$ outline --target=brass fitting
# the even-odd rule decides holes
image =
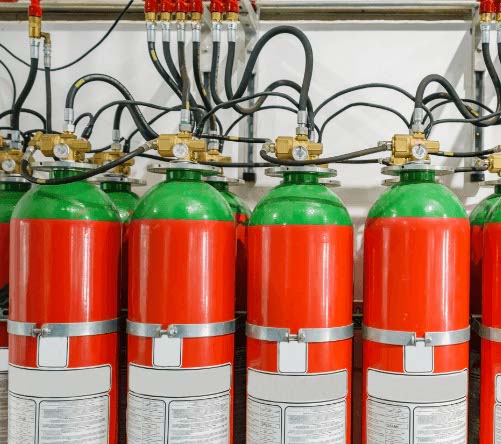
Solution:
[[[160,15],[160,20],[166,22],[170,22],[172,19],[172,14],[169,12],[162,12]]]
[[[482,13],[480,16],[480,21],[484,23],[487,23],[492,21],[492,13]]]
[[[232,159],[228,156],[222,156],[220,152],[216,149],[210,149],[212,150],[201,152],[199,152],[195,153],[195,157],[197,162],[219,162],[230,163]]]
[[[212,12],[211,15],[211,20],[214,22],[221,22],[222,20],[222,14],[219,12]]]
[[[490,173],[501,174],[501,153],[496,153],[488,156],[488,170]],[[497,147],[497,148],[501,149],[501,146]]]
[[[29,16],[29,37],[35,39],[40,39],[42,36],[42,21],[41,17],[35,16]]]
[[[196,22],[200,23],[202,20],[202,14],[198,12],[192,12],[190,17],[192,22]]]
[[[423,133],[414,133],[411,135],[394,135],[392,142],[392,155],[390,161],[391,165],[401,165],[413,161],[430,161],[429,153],[435,153],[439,151],[440,147],[439,142],[433,141],[428,141],[425,137]]]
[[[192,133],[183,131],[178,134],[163,134],[158,137],[157,142],[157,147],[159,155],[163,157],[173,157],[179,160],[190,161],[196,161],[198,153],[206,152],[206,144],[205,140],[194,139]]]
[[[275,154],[278,159],[299,160],[311,160],[316,159],[323,153],[323,146],[321,143],[311,142],[306,135],[299,135],[295,137],[278,137],[275,142]]]
[[[186,22],[187,18],[187,14],[184,12],[176,12],[176,21],[181,22]]]
[[[44,44],[47,45],[51,45],[51,34],[46,32],[41,32],[41,38],[45,39],[44,40]]]
[[[146,12],[145,15],[145,21],[150,22],[156,22],[157,18],[157,13],[155,12]]]
[[[4,139],[0,134],[0,149],[4,149],[5,147],[4,143]]]
[[[21,172],[20,167],[23,156],[22,150],[18,149],[12,149],[10,150],[0,151],[0,171],[7,174],[20,174]]]
[[[75,134],[68,132],[61,134],[44,134],[38,131],[28,145],[40,150],[46,157],[56,157],[63,161],[85,162],[85,153],[91,150],[91,145],[89,141],[82,139],[78,139]]]
[[[497,23],[501,23],[501,13],[497,13],[495,17],[495,19]]]
[[[227,12],[226,15],[226,21],[231,22],[237,22],[239,19],[239,14],[235,12]]]
[[[125,153],[118,149],[113,149],[110,151],[102,152],[94,154],[91,161],[94,164],[99,165],[103,165],[121,158],[124,157]],[[126,162],[116,167],[108,172],[108,173],[127,176],[131,173],[131,166],[135,165],[134,159],[131,159]]]

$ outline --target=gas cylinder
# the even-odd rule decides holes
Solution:
[[[24,194],[30,189],[31,185],[19,175],[19,163],[23,153],[19,150],[5,150],[0,152],[0,250],[2,254],[0,258],[0,444],[7,444],[7,428],[8,414],[7,410],[8,390],[7,380],[8,374],[8,347],[7,320],[9,305],[9,254],[10,232],[10,220],[15,206]]]
[[[501,181],[496,180],[483,183],[484,186],[494,186],[494,193],[483,200],[475,207],[470,216],[470,232],[471,240],[470,263],[470,314],[474,316],[481,316],[482,284],[482,272],[483,238],[484,224],[490,211],[495,203],[501,198]],[[469,443],[474,444],[479,441],[480,417],[480,345],[481,341],[478,334],[472,334],[470,345],[469,401],[469,420],[468,427]]]
[[[268,193],[257,205],[251,216],[248,233],[248,285],[247,364],[248,368],[247,399],[247,444],[309,442],[349,443],[351,434],[351,397],[353,269],[353,228],[347,211],[337,196],[325,186],[319,183],[320,178],[336,174],[329,168],[310,166],[272,167],[266,174],[283,178],[283,183]]]
[[[403,165],[386,167],[382,173],[400,177],[399,182],[386,191],[370,210],[366,224],[364,250],[363,399],[363,443],[398,442],[413,444],[428,442],[467,443],[468,350],[469,330],[469,225],[466,213],[457,197],[450,190],[435,181],[436,176],[451,173],[451,169],[431,165],[425,162],[411,162]]]
[[[235,344],[234,389],[234,404],[233,411],[234,423],[233,430],[235,443],[245,443],[246,424],[246,346],[245,325],[247,314],[247,233],[249,220],[251,212],[246,203],[229,189],[230,185],[242,184],[242,180],[229,178],[225,176],[209,176],[205,180],[220,192],[230,206],[236,223],[236,236],[237,242],[236,249],[235,300],[235,317],[236,321]]]
[[[117,408],[118,386],[118,283],[121,234],[121,226],[116,209],[106,194],[86,181],[50,186],[38,186],[26,193],[15,208],[11,223],[10,283],[11,299],[8,325],[9,339],[9,443],[64,443],[84,442],[89,444],[118,443]],[[33,169],[50,173],[51,178],[64,180],[96,166],[81,161],[67,160],[34,164]],[[41,136],[46,139],[40,146],[53,146],[52,142],[68,137],[65,143],[58,144],[61,154],[73,156],[73,146],[80,151],[77,157],[83,160],[83,153],[89,149],[87,141],[78,141],[67,134]]]
[[[480,444],[499,442],[501,437],[501,329],[499,276],[500,268],[500,263],[499,259],[501,246],[501,200],[497,199],[487,216],[485,221],[483,238],[482,311],[481,324],[476,329],[481,338],[480,409]]]
[[[186,161],[175,161],[163,166],[149,166],[148,171],[166,174],[166,180],[152,188],[140,201],[133,214],[129,229],[129,299],[127,329],[128,335],[128,387],[127,436],[129,444],[152,442],[179,444],[191,442],[205,442],[213,444],[232,444],[232,416],[235,315],[235,224],[230,206],[219,192],[202,180],[202,176],[218,174],[219,169]],[[169,146],[175,146],[177,136],[165,136],[174,140]],[[187,144],[199,143],[188,140]]]
[[[139,201],[139,196],[132,191],[132,186],[146,186],[146,181],[128,177],[135,160],[130,160],[118,166],[109,172],[88,180],[92,183],[98,184],[101,190],[107,194],[114,204],[122,223],[122,239],[121,252],[119,302],[120,318],[127,319],[128,257],[128,226],[133,212]],[[120,353],[119,364],[120,368],[119,383],[119,443],[126,443],[127,372],[127,337],[124,329],[120,335]],[[116,148],[109,151],[97,153],[92,157],[92,162],[98,166],[122,158],[124,154],[121,149]]]

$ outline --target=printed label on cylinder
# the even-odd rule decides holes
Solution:
[[[162,369],[142,367],[131,364],[129,368],[129,388],[127,418],[128,444],[193,444],[203,442],[214,444],[228,444],[230,440],[230,405],[231,365],[194,369]]]
[[[0,348],[0,443],[7,443],[8,433],[8,348]]]
[[[309,444],[341,444],[346,442],[346,425],[347,415],[346,402],[348,378],[347,371],[342,371],[322,374],[300,375],[288,375],[260,372],[249,368],[248,381],[247,427],[247,444],[292,444],[296,443]]]
[[[409,375],[397,373],[382,372],[370,369],[368,373],[367,386],[368,395],[367,404],[367,444],[384,444],[390,442],[394,444],[416,444],[432,442],[438,444],[466,444],[467,440],[467,371],[447,374],[419,375]]]
[[[108,393],[111,388],[111,366],[59,370],[46,370],[9,366],[9,420],[8,440],[9,444],[61,444],[68,443],[107,444],[109,433],[109,400]]]
[[[497,375],[495,379],[495,401],[496,403],[494,407],[494,444],[501,444],[501,375]]]

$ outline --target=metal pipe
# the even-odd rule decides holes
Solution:
[[[322,8],[362,8],[366,9],[383,8],[398,8],[421,9],[429,8],[462,9],[469,9],[478,8],[479,4],[477,1],[467,0],[425,0],[421,1],[417,0],[408,1],[396,0],[381,0],[377,1],[365,0],[339,1],[335,0],[260,0],[258,4],[261,9],[305,8],[303,9]]]

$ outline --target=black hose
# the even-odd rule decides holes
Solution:
[[[27,81],[14,106],[11,118],[11,126],[14,131],[19,131],[20,127],[20,118],[21,110],[23,105],[30,93],[34,85],[37,75],[38,64],[39,58],[31,58],[31,64],[29,73]]]
[[[179,89],[181,89],[182,83],[181,75],[178,71],[173,59],[170,45],[170,41],[163,41],[163,52],[165,61],[171,75],[178,86]]]
[[[431,153],[429,154],[444,157],[467,158],[469,158],[485,156],[499,152],[499,150],[495,149],[486,149],[488,150],[484,150],[472,152],[446,152],[440,151],[435,153]]]
[[[38,118],[41,122],[44,128],[46,127],[46,120],[44,116],[40,113],[34,110],[26,108],[21,108],[21,113],[25,113],[33,115]],[[0,120],[7,116],[12,114],[13,110],[11,109],[0,113]],[[10,130],[13,127],[9,127]]]
[[[188,73],[186,62],[185,47],[184,41],[180,41],[178,44],[178,55],[181,78],[182,88],[181,103],[183,108],[189,110],[190,108],[189,97],[190,99],[190,79]]]
[[[490,77],[494,87],[496,93],[497,101],[496,112],[501,111],[501,82],[491,57],[489,43],[482,43],[482,52],[485,64]],[[489,126],[498,123],[501,117],[493,118],[492,122],[489,120],[483,123],[484,126]]]
[[[24,178],[32,183],[40,185],[62,185],[76,182],[87,179],[110,170],[132,159],[137,156],[142,154],[150,148],[149,146],[143,145],[132,152],[114,161],[112,161],[95,169],[87,171],[77,175],[64,178],[58,178],[42,179],[36,178],[29,173],[28,169],[29,165],[29,161],[33,154],[34,150],[27,152],[23,158],[20,166],[21,174]]]
[[[1,60],[0,61],[0,65],[2,65],[5,69],[6,70],[8,75],[10,78],[12,84],[13,92],[12,107],[14,107],[16,101],[17,93],[17,88],[15,80],[13,75],[11,71],[5,63]]]
[[[126,105],[118,105],[116,110],[115,112],[113,124],[113,130],[117,130],[120,131],[120,125],[123,112],[126,107]],[[93,116],[91,120],[95,118]]]
[[[291,166],[320,165],[334,163],[338,163],[373,154],[388,151],[387,146],[378,146],[349,153],[332,157],[300,161],[285,159],[278,159],[268,155],[267,151],[263,148],[260,152],[261,157],[265,160],[276,165]]]
[[[207,91],[204,86],[203,81],[201,69],[200,56],[200,42],[193,41],[193,67],[196,87],[202,99],[202,101],[207,112],[212,110],[212,104],[211,99]],[[209,127],[211,131],[217,131],[217,125],[215,116],[212,116],[209,122]]]
[[[52,98],[51,77],[51,73],[50,68],[46,67],[45,70],[45,75],[46,97],[46,117],[47,123],[46,127],[47,133],[52,133]]]
[[[102,74],[91,74],[82,77],[76,82],[72,86],[68,92],[66,99],[66,108],[74,109],[74,103],[76,95],[83,85],[97,81],[103,82],[115,87],[124,97],[127,101],[135,101],[132,95],[122,83],[110,76]],[[152,140],[158,136],[147,123],[147,122],[137,105],[129,104],[127,108],[131,114],[135,124],[141,133],[142,137],[146,140]],[[92,127],[95,121],[93,118],[86,128],[87,129],[92,121]],[[91,128],[89,132],[93,132]]]
[[[478,167],[472,166],[474,167],[459,167],[454,169],[454,173],[476,172],[482,171],[486,171],[489,169],[485,166],[486,167]]]
[[[218,71],[220,55],[220,42],[213,41],[213,45],[212,60],[211,67],[210,84],[211,96],[217,106],[221,104],[225,101],[219,96],[218,87]]]

